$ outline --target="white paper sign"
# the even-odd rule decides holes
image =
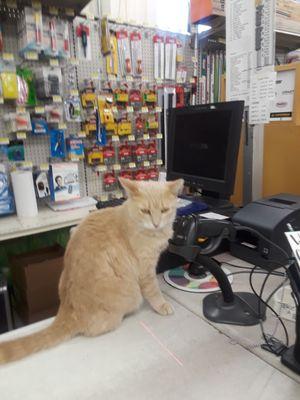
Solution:
[[[277,73],[275,89],[275,97],[270,106],[270,113],[271,111],[270,119],[273,121],[287,121],[292,120],[292,116],[294,105],[295,79],[295,70],[288,70],[284,71],[278,71]]]

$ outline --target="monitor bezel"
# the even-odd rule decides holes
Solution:
[[[184,179],[185,184],[198,187],[205,192],[214,192],[220,195],[219,197],[227,198],[234,193],[234,189],[238,156],[240,143],[244,106],[244,101],[233,101],[231,102],[227,102],[215,103],[178,108],[170,110],[167,137],[167,180],[171,180],[180,178]],[[188,116],[196,113],[207,112],[208,110],[214,112],[227,110],[231,111],[231,118],[230,123],[228,143],[226,155],[224,180],[216,179],[185,174],[173,171],[174,150],[175,140],[175,131],[176,117],[179,115],[184,115]]]

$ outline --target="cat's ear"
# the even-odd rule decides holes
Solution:
[[[184,180],[182,179],[177,179],[177,180],[166,182],[167,186],[171,193],[177,196],[182,192],[184,184]]]
[[[127,179],[119,177],[119,182],[126,192],[127,196],[130,197],[137,196],[139,193],[139,189],[138,184],[134,181]]]

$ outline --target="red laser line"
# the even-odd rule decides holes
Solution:
[[[161,342],[161,341],[154,333],[144,322],[140,321],[140,324],[153,338],[161,347],[164,351],[165,351],[181,366],[183,366],[183,364],[181,360],[165,345]]]

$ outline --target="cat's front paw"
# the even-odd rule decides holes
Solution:
[[[156,310],[159,314],[164,316],[173,314],[174,312],[174,310],[171,304],[167,302],[166,302],[156,309]]]

